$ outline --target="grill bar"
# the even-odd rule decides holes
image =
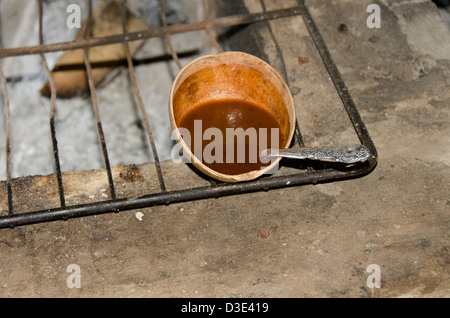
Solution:
[[[217,28],[249,24],[269,20],[294,16],[300,14],[300,8],[293,8],[270,11],[264,13],[244,14],[235,15],[185,24],[179,24],[131,33],[114,35],[100,38],[90,38],[77,41],[65,42],[24,47],[10,48],[5,48],[0,51],[0,58],[52,52],[87,48],[118,43],[122,43],[126,40],[131,41],[148,39],[158,37],[165,37],[166,35],[183,33],[204,30],[208,28],[212,29]]]
[[[167,26],[163,3],[159,0],[159,8],[163,26],[153,30],[131,33],[127,33],[126,24],[126,16],[123,17],[124,34],[100,38],[86,38],[87,32],[81,41],[49,44],[42,43],[42,0],[38,0],[40,12],[39,31],[40,41],[38,46],[25,47],[0,50],[0,58],[32,54],[40,54],[46,73],[50,74],[44,53],[64,50],[83,49],[93,107],[110,187],[111,199],[104,201],[73,206],[65,206],[64,191],[59,163],[58,150],[54,123],[56,91],[49,78],[52,93],[51,97],[50,126],[52,137],[55,165],[59,188],[61,207],[52,209],[17,214],[13,213],[11,177],[11,154],[9,101],[5,77],[0,63],[0,75],[4,92],[6,116],[6,164],[9,214],[0,218],[0,228],[100,214],[211,198],[215,198],[259,191],[347,179],[364,176],[372,171],[377,163],[377,153],[374,145],[339,72],[303,0],[298,0],[298,7],[272,11],[266,11],[263,0],[260,1],[264,12],[252,14],[243,14],[213,19],[209,19],[209,5],[207,1],[203,1],[205,15],[203,21],[186,24]],[[136,78],[134,66],[129,46],[130,41],[147,39],[154,37],[165,38],[172,56],[178,67],[182,67],[170,38],[172,34],[203,30],[206,31],[212,43],[219,51],[223,51],[211,32],[215,28],[254,23],[298,15],[301,15],[339,94],[353,126],[361,142],[371,150],[373,155],[366,163],[334,170],[331,165],[315,171],[309,164],[306,171],[283,176],[264,177],[254,181],[239,183],[220,183],[210,180],[210,186],[171,191],[167,191],[151,128]],[[115,191],[105,138],[102,127],[89,58],[89,47],[123,42],[132,86],[140,109],[151,146],[161,192],[142,196],[135,198],[116,199]],[[276,37],[269,23],[269,30],[282,66],[282,72],[287,84],[289,84],[284,58]],[[303,139],[297,119],[294,133],[299,146],[304,147]],[[92,0],[89,3],[89,22],[92,16]]]
[[[50,120],[49,118],[53,152],[54,158],[55,169],[58,185],[58,190],[60,199],[60,203],[62,207],[66,207],[64,192],[64,187],[63,185],[61,167],[59,157],[58,143],[56,138],[55,117],[56,95],[56,90],[53,79],[46,59],[44,54],[42,52],[40,55],[44,68],[46,72],[49,84],[51,90],[50,103]],[[42,21],[43,13],[43,7],[42,0],[38,0],[39,10],[39,42],[42,46],[43,42],[43,25]]]
[[[220,52],[223,52],[223,48],[222,47],[216,39],[212,31],[210,26],[207,26],[206,25],[205,30],[211,42],[220,54]],[[205,20],[209,20],[210,18],[210,9],[209,0],[203,0],[203,12],[204,14],[203,19]]]
[[[236,195],[273,189],[289,187],[327,181],[347,179],[357,177],[370,172],[372,169],[371,165],[367,165],[362,169],[347,171],[329,170],[298,174],[288,176],[272,177],[259,180],[259,182],[250,182],[227,184],[219,184],[214,187],[208,186],[176,191],[169,191],[153,195],[148,195],[136,198],[104,201],[97,204],[89,204],[53,209],[43,211],[15,214],[6,218],[0,218],[0,228],[60,220],[66,220],[70,218],[82,217],[114,212],[119,212],[156,206],[214,198]]]
[[[101,117],[99,111],[97,99],[95,86],[92,74],[92,69],[91,64],[89,60],[89,49],[84,47],[83,51],[84,55],[84,59],[90,92],[93,110],[97,125],[97,128],[103,155],[107,174],[110,191],[111,198],[114,199],[116,198],[114,182],[112,175],[106,141],[101,121]],[[92,0],[89,0],[88,4],[89,12],[87,26],[84,33],[84,39],[86,39],[88,33],[92,25]]]
[[[337,91],[349,116],[353,126],[362,144],[368,147],[375,158],[377,157],[376,149],[361,118],[359,113],[342,77],[339,72],[323,39],[312,17],[303,0],[298,0],[299,7],[304,20],[310,34],[318,50]]]
[[[5,126],[6,133],[5,139],[6,161],[7,194],[8,198],[8,211],[9,215],[13,215],[13,201],[12,190],[11,167],[11,123],[10,106],[8,93],[7,89],[6,80],[1,63],[0,64],[0,76],[1,78],[4,97],[6,121]]]
[[[126,54],[129,72],[130,78],[133,88],[138,104],[144,123],[149,141],[151,146],[153,158],[155,163],[155,167],[157,172],[158,177],[161,191],[166,191],[166,186],[164,180],[163,174],[161,169],[159,157],[157,151],[154,140],[151,127],[149,120],[139,88],[137,83],[134,66],[132,61],[132,57],[130,51],[128,41],[124,41],[124,46]],[[123,23],[123,28],[125,34],[127,31],[126,10],[124,10]],[[124,6],[126,6],[126,1],[124,1]]]
[[[182,65],[175,50],[171,39],[170,34],[165,35],[165,37],[167,43],[171,53],[173,59],[176,63],[179,69],[182,69]],[[159,8],[159,12],[160,14],[163,27],[167,27],[166,15],[164,9],[164,1],[162,0],[158,0]]]

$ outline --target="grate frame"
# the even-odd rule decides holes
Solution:
[[[0,49],[0,58],[39,54],[48,77],[51,90],[49,122],[54,156],[55,173],[58,183],[60,207],[45,210],[15,213],[14,208],[11,172],[11,137],[9,97],[5,78],[0,62],[0,74],[4,97],[6,123],[5,127],[6,171],[6,182],[8,206],[8,214],[0,217],[0,228],[13,227],[31,224],[124,211],[177,203],[236,195],[253,192],[327,182],[331,182],[362,177],[374,171],[378,160],[376,148],[339,71],[304,1],[297,0],[297,6],[286,9],[267,11],[262,0],[262,12],[233,15],[210,19],[207,13],[202,21],[184,24],[167,25],[163,4],[163,0],[159,0],[159,12],[162,23],[162,27],[140,32],[128,33],[126,29],[126,16],[123,17],[124,34],[98,38],[85,38],[76,41],[47,44],[43,44],[42,27],[43,5],[41,0],[37,0],[39,4],[39,45],[34,46]],[[280,176],[264,176],[256,180],[237,183],[223,183],[209,179],[210,185],[193,188],[171,191],[167,189],[152,134],[151,128],[137,83],[132,59],[128,45],[131,41],[155,38],[165,38],[173,59],[181,70],[182,67],[170,39],[170,35],[194,31],[205,31],[219,52],[224,51],[214,37],[212,30],[219,28],[249,24],[301,15],[318,52],[340,98],[352,125],[361,143],[371,151],[372,155],[366,162],[349,167],[328,164],[316,166],[312,163],[306,164],[306,171]],[[105,138],[96,98],[96,89],[92,80],[91,67],[88,56],[90,47],[106,45],[123,42],[127,58],[127,64],[134,93],[140,110],[151,147],[160,190],[159,192],[132,198],[117,199]],[[56,90],[51,80],[50,71],[44,53],[69,50],[83,49],[92,103],[109,184],[110,200],[77,205],[66,205],[54,118],[55,114]],[[289,86],[283,55],[277,43],[276,36],[269,25],[269,30],[276,47],[283,70],[283,76]],[[298,122],[296,122],[294,141],[300,147],[305,147]],[[92,15],[92,0],[89,0],[89,22]],[[206,14],[208,11],[208,1],[203,3]]]

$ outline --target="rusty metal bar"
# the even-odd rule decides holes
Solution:
[[[110,189],[110,195],[113,200],[116,198],[114,182],[113,178],[107,149],[106,140],[103,130],[100,113],[99,112],[95,84],[93,79],[92,72],[91,64],[89,60],[89,48],[85,47],[83,50],[86,70],[91,95],[92,105],[96,122],[103,155]],[[89,9],[88,22],[83,36],[86,38],[90,29],[92,26],[92,0],[89,0]]]
[[[166,187],[161,167],[159,158],[153,136],[151,126],[149,120],[142,97],[137,82],[133,63],[131,53],[129,47],[128,41],[124,41],[124,47],[127,59],[128,66],[130,78],[133,88],[144,123],[152,151],[152,153],[159,181],[160,187],[163,192],[166,191]],[[126,9],[126,0],[124,1],[125,11],[124,9],[123,23],[123,28],[125,34],[127,32]]]
[[[371,163],[375,165],[377,160],[377,152],[373,142],[362,120],[354,102],[338,69],[332,58],[330,53],[306,5],[305,4],[304,0],[297,0],[303,19],[312,39],[316,46],[338,93],[341,99],[353,126],[362,144],[368,148],[372,154]]]
[[[170,52],[173,58],[179,69],[182,69],[182,65],[176,52],[174,48],[173,43],[171,39],[170,34],[166,34],[165,37],[167,43],[170,50]],[[164,4],[163,0],[158,0],[159,8],[159,12],[160,14],[163,27],[167,27],[166,15],[164,9]]]
[[[333,180],[340,180],[360,177],[370,172],[374,168],[370,165],[362,165],[364,166],[346,171],[342,171],[331,169],[309,173],[300,173],[287,176],[283,176],[264,178],[256,182],[251,181],[239,183],[223,183],[219,184],[215,187],[208,186],[146,195],[141,197],[131,199],[122,199],[106,201],[96,203],[73,206],[65,208],[59,208],[41,211],[16,214],[9,217],[0,217],[0,228],[60,220],[66,220],[72,218],[83,217],[114,212],[119,212],[150,207],[198,200],[236,195],[260,191],[266,191],[270,189],[277,189]]]
[[[215,47],[218,51],[219,53],[223,52],[223,48],[222,47],[216,39],[211,29],[211,27],[207,26],[206,26],[205,30],[210,40]],[[203,8],[204,14],[203,19],[206,20],[210,19],[210,10],[209,0],[203,0]]]
[[[8,207],[8,214],[9,216],[13,215],[13,200],[12,191],[11,168],[11,139],[10,135],[11,131],[10,124],[11,121],[10,116],[10,109],[9,98],[7,90],[7,80],[5,77],[2,66],[2,60],[0,60],[0,77],[1,79],[4,98],[5,108],[5,140],[6,160],[5,162],[6,180]],[[3,47],[3,42],[2,33],[0,32],[0,51]],[[2,28],[1,14],[0,15],[0,30],[1,32]]]
[[[2,63],[0,63],[0,75],[3,89],[5,106],[6,123],[5,127],[6,133],[5,141],[6,157],[6,172],[7,184],[8,206],[8,212],[10,216],[13,215],[13,202],[12,189],[11,166],[11,123],[10,106],[8,93],[7,88],[6,79],[3,72]]]
[[[249,24],[274,19],[289,17],[301,14],[301,10],[297,7],[272,11],[250,14],[241,14],[200,21],[187,24],[180,24],[167,26],[149,30],[144,30],[125,34],[121,34],[98,38],[86,38],[81,40],[75,41],[14,48],[6,48],[0,50],[0,58],[60,51],[79,49],[83,49],[92,47],[118,43],[122,43],[126,40],[131,41],[141,40],[158,37],[164,37],[167,35],[204,30],[207,28],[217,28]]]
[[[58,145],[56,135],[55,120],[56,92],[56,88],[46,59],[44,53],[41,53],[40,55],[42,62],[48,78],[49,85],[51,90],[50,103],[50,112],[49,119],[53,153],[56,174],[58,185],[58,190],[60,199],[60,203],[62,207],[66,206],[65,200],[64,189],[62,178],[61,166],[60,165]],[[39,43],[43,45],[43,25],[42,21],[43,15],[43,5],[42,0],[38,0],[39,8]]]

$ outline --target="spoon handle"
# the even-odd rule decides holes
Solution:
[[[280,157],[298,159],[307,159],[345,163],[350,164],[367,160],[371,155],[370,149],[362,145],[347,145],[349,146],[331,147],[317,147],[309,148],[305,147],[301,148],[277,149],[268,149],[263,155],[267,157]]]

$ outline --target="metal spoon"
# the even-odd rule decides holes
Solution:
[[[268,149],[263,151],[262,155],[269,158],[280,157],[298,159],[308,159],[351,164],[365,161],[372,155],[369,149],[365,146],[357,144],[358,145],[350,145],[338,147],[317,147],[309,148],[305,147],[301,148],[277,149]]]

